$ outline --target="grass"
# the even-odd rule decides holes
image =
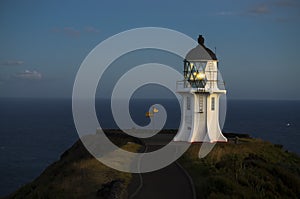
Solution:
[[[60,160],[51,165],[36,179],[32,182],[24,186],[6,198],[42,198],[40,199],[54,198],[108,198],[100,190],[117,181],[119,186],[116,193],[113,193],[119,198],[127,198],[127,187],[131,181],[132,175],[129,173],[120,172],[104,165],[98,161],[87,152],[80,141],[78,141],[68,150],[61,156]],[[135,142],[131,138],[117,137],[113,136],[111,139],[125,150],[136,152],[140,149],[141,145],[132,142]],[[112,190],[108,190],[109,193]]]
[[[193,144],[185,154],[179,160],[182,165],[190,174],[195,184],[198,198],[300,198],[300,159],[294,154],[282,150],[282,146],[269,143],[258,139],[246,138],[240,138],[237,144],[232,142],[226,143],[217,143],[211,152],[203,159],[198,159],[198,154],[201,144]]]
[[[180,164],[186,169],[191,176],[194,182],[198,198],[300,198],[300,158],[294,154],[284,151],[280,145],[275,145],[264,141],[243,136],[239,138],[237,144],[231,141],[227,143],[217,143],[213,149],[205,158],[199,159],[198,154],[201,144],[192,144],[188,150],[179,160]],[[99,162],[87,152],[79,140],[68,150],[61,156],[60,160],[49,166],[38,178],[11,194],[8,198],[104,198],[108,198],[99,191],[116,181],[120,182],[116,193],[115,194],[116,198],[127,198],[128,185],[132,180],[132,174],[117,171],[106,166]],[[117,145],[128,151],[136,152],[142,149],[137,141],[131,137],[118,134],[118,132],[106,132],[107,136]],[[111,191],[110,187],[107,191]]]

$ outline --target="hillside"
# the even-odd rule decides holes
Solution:
[[[186,170],[192,178],[196,189],[197,198],[300,198],[300,158],[296,155],[282,149],[282,146],[272,144],[268,142],[251,138],[246,135],[232,134],[226,134],[227,137],[232,137],[228,143],[217,143],[211,152],[203,159],[198,158],[200,143],[192,144],[189,149],[178,161]],[[88,153],[79,140],[61,156],[60,160],[49,166],[37,179],[21,188],[6,198],[127,198],[129,193],[129,183],[135,184],[135,188],[139,183],[132,174],[120,172],[109,168],[99,162]],[[139,141],[133,138],[117,133],[112,133],[111,140],[124,149],[135,152],[139,151],[143,148]],[[165,131],[171,136],[175,131]],[[238,140],[233,138],[239,136]]]
[[[211,152],[203,159],[198,159],[198,154],[201,144],[193,144],[185,154],[181,157],[179,161],[184,168],[189,172],[194,182],[198,198],[300,198],[300,160],[298,156],[282,149],[282,145],[275,145],[268,142],[257,139],[249,138],[239,138],[237,143],[233,140],[227,143],[217,143]]]
[[[81,142],[82,141],[77,141],[72,147],[62,154],[59,161],[56,162],[51,165],[37,178],[32,182],[27,184],[8,196],[7,198],[23,199],[42,198],[127,198],[127,187],[131,181],[132,175],[129,173],[120,172],[105,166],[88,153]],[[132,142],[136,141],[129,137],[122,136],[118,137],[114,136],[111,139],[122,148],[129,151],[136,152],[142,146]]]

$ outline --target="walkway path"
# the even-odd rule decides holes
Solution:
[[[189,178],[185,172],[180,166],[173,162],[172,164],[160,170],[148,173],[141,174],[142,180],[142,185],[138,192],[134,194],[131,198],[136,199],[192,199],[196,198],[194,192],[194,188]],[[158,141],[153,141],[146,143],[147,149],[149,151],[155,150],[160,147],[162,143],[163,138]]]

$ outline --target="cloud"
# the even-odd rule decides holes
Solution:
[[[252,16],[265,15],[270,13],[271,12],[270,5],[268,4],[260,4],[258,5],[252,5],[249,9],[249,7],[244,10],[239,12],[227,11],[220,11],[216,13],[214,13],[218,16]]]
[[[265,2],[254,6],[248,10],[248,14],[253,15],[262,15],[271,14],[275,16],[280,14],[284,14],[285,15],[284,18],[290,18],[288,17],[292,15],[292,12],[297,10],[297,12],[300,10],[298,10],[300,7],[300,1],[296,0],[279,0],[275,1],[265,1]],[[282,17],[283,16],[279,17],[282,18]]]
[[[227,11],[225,10],[214,13],[215,16],[225,17],[236,16],[244,17],[263,18],[266,20],[271,20],[275,22],[282,23],[298,22],[299,20],[300,12],[300,0],[265,0],[260,3],[252,3],[248,4],[240,10],[235,10]]]
[[[24,61],[18,60],[7,60],[9,61],[5,61],[1,64],[3,65],[10,66],[23,65],[24,63]]]
[[[64,27],[63,30],[64,33],[70,36],[75,36],[76,37],[80,36],[80,31],[75,29],[72,27]]]
[[[259,4],[261,5],[257,5],[253,7],[250,9],[249,9],[248,13],[251,14],[256,15],[260,15],[269,14],[270,12],[270,10],[269,5],[265,4]]]
[[[85,31],[89,33],[98,33],[101,31],[96,28],[91,26],[89,26],[85,28]]]
[[[42,74],[40,72],[34,71],[25,70],[24,72],[20,72],[15,74],[14,77],[18,79],[27,80],[41,80],[42,78]]]
[[[274,1],[274,6],[281,7],[299,7],[300,5],[299,1],[297,0],[279,0],[275,2]]]

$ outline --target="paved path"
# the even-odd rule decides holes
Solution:
[[[143,183],[141,189],[134,195],[133,199],[190,199],[194,198],[193,188],[191,184],[190,180],[186,174],[182,169],[182,168],[175,163],[172,164],[160,170],[148,173],[141,174],[142,179]],[[156,150],[161,147],[161,141],[166,139],[159,139],[159,142],[153,141],[146,143],[147,149],[149,151]]]

